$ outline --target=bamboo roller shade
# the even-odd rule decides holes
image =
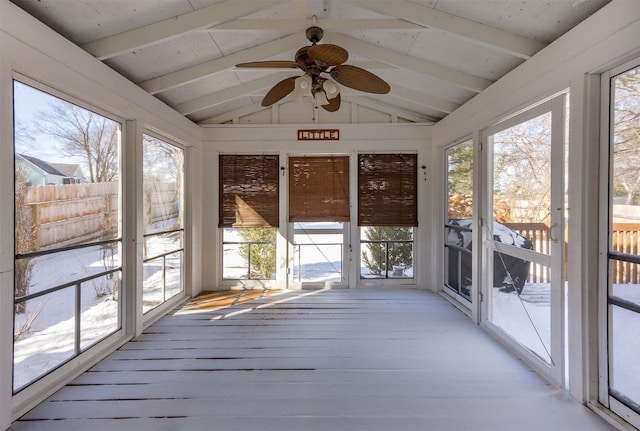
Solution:
[[[350,218],[349,211],[349,156],[309,156],[307,157],[289,157],[289,222],[348,222]]]
[[[358,226],[417,226],[417,154],[359,154],[358,159]]]
[[[278,227],[279,223],[279,157],[275,155],[219,155],[219,173],[220,177],[219,186],[219,227]]]

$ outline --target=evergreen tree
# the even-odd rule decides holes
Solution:
[[[255,279],[272,279],[276,270],[276,248],[275,243],[276,233],[276,229],[272,228],[237,228],[238,232],[245,241],[253,243],[250,247],[249,244],[243,244],[240,248],[239,252],[241,257],[248,263],[250,263],[251,271],[248,278]]]
[[[369,269],[372,274],[379,276],[384,276],[386,271],[390,271],[393,266],[413,267],[413,250],[412,243],[388,243],[388,251],[387,251],[385,242],[366,243],[367,250],[362,252],[362,263]],[[412,228],[408,227],[396,227],[378,226],[376,227],[367,227],[363,232],[365,240],[371,241],[412,240]],[[387,260],[387,252],[388,254],[388,263]]]

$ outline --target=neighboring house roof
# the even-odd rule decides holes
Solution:
[[[57,163],[49,163],[49,165],[60,172],[64,175],[68,177],[77,177],[78,171],[80,167],[80,164]]]
[[[18,154],[23,158],[37,167],[43,171],[48,174],[55,175],[63,177],[68,176],[48,163],[35,157],[29,156],[22,154]]]

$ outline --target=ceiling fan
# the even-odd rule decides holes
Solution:
[[[238,64],[235,67],[258,68],[298,68],[305,72],[303,76],[294,76],[284,79],[271,88],[262,101],[262,106],[268,107],[292,93],[297,100],[301,100],[305,91],[309,90],[315,102],[329,112],[334,112],[339,109],[341,101],[340,90],[337,83],[360,91],[379,94],[387,94],[390,90],[389,84],[374,74],[358,67],[344,64],[348,58],[348,52],[340,46],[329,44],[316,44],[323,38],[323,30],[317,26],[311,26],[306,31],[306,37],[313,44],[301,48],[296,52],[295,61],[284,61],[280,60],[251,62]]]

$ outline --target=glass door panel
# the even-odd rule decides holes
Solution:
[[[325,283],[346,284],[347,282],[343,266],[344,242],[344,223],[338,222],[301,222],[293,224],[293,283],[297,284],[310,283]]]
[[[603,387],[608,389],[608,397],[603,402],[610,403],[612,410],[631,420],[636,426],[640,421],[640,377],[636,360],[640,355],[640,339],[637,334],[640,327],[640,66],[629,69],[624,67],[620,73],[613,73],[609,81],[611,98],[610,105],[609,165],[608,206],[609,217],[608,226],[608,248],[607,257],[608,273],[606,302],[607,318],[608,369],[602,374],[608,377],[608,386],[606,381],[601,382]]]
[[[446,189],[447,197],[444,239],[444,285],[452,292],[461,296],[467,301],[472,302],[472,294],[473,274],[472,270],[473,232],[473,140],[468,140],[446,149],[447,179]]]
[[[489,145],[489,215],[486,227],[489,298],[488,320],[503,334],[516,345],[557,382],[562,382],[562,324],[563,256],[564,242],[562,238],[564,192],[563,188],[564,108],[564,96],[560,96],[487,131],[485,136]]]

